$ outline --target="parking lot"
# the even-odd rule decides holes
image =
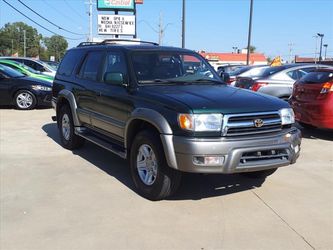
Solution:
[[[134,193],[127,162],[88,142],[82,149],[72,152],[64,149],[60,146],[56,124],[50,119],[54,112],[51,108],[28,111],[18,111],[10,108],[0,109],[0,144],[1,190],[0,249],[180,249],[333,249],[333,136],[331,131],[304,130],[301,155],[297,163],[289,167],[282,168],[263,182],[236,175],[232,176],[216,175],[184,175],[182,185],[176,196],[160,202],[151,202]]]

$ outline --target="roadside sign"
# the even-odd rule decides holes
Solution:
[[[113,10],[130,11],[134,11],[134,0],[97,0],[97,9],[100,10]]]
[[[144,0],[135,0],[135,4],[143,4]]]
[[[98,34],[103,35],[135,35],[135,16],[133,15],[98,15]]]

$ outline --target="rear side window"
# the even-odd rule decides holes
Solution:
[[[101,79],[97,79],[100,74],[99,75],[101,68],[101,64],[103,57],[104,53],[101,51],[91,51],[93,52],[89,52],[85,59],[83,64],[80,70],[79,74],[80,78],[88,80],[95,81],[99,80]]]
[[[320,84],[331,81],[333,80],[333,71],[324,71],[322,72],[311,72],[303,77],[302,79],[301,77],[300,83],[304,83],[309,84],[313,83],[314,84],[318,83]]]
[[[79,50],[72,50],[68,51],[62,60],[58,69],[58,72],[56,72],[60,75],[66,76],[70,76],[72,73],[78,62],[80,61],[82,54]]]

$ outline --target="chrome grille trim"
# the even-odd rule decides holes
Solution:
[[[222,136],[237,136],[253,134],[257,134],[277,132],[283,129],[282,127],[280,115],[278,111],[274,112],[268,112],[252,113],[234,114],[224,115],[223,119],[222,132]],[[254,122],[255,119],[260,119],[263,121],[263,125],[260,127],[255,127]]]

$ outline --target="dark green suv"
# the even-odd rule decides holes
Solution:
[[[67,149],[77,148],[88,140],[124,158],[129,160],[132,178],[139,193],[150,200],[162,199],[174,193],[179,185],[182,172],[234,174],[243,173],[256,177],[264,177],[274,172],[278,167],[290,165],[295,162],[299,155],[301,139],[300,132],[294,125],[294,114],[287,103],[277,98],[225,85],[210,65],[198,54],[189,50],[159,46],[154,43],[113,40],[106,40],[99,44],[83,43],[67,52],[58,69],[53,86],[53,105],[56,110],[56,120],[58,125],[62,144]]]

